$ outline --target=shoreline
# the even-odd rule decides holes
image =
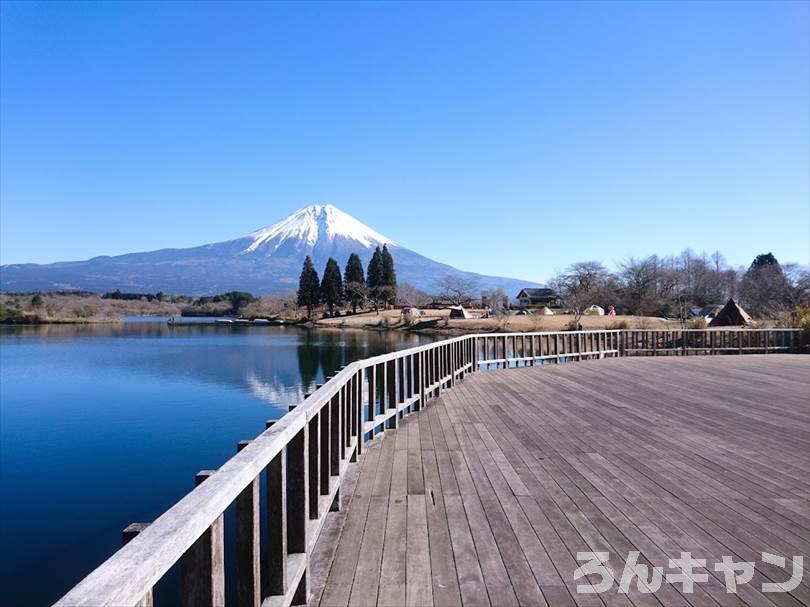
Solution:
[[[322,318],[317,320],[295,319],[276,319],[255,324],[252,320],[232,318],[243,322],[224,323],[213,320],[227,318],[223,316],[210,316],[211,321],[201,320],[207,317],[195,316],[196,322],[179,322],[171,325],[165,321],[167,315],[129,314],[116,318],[60,318],[28,320],[0,323],[0,327],[25,327],[71,325],[120,325],[129,323],[125,317],[141,319],[130,323],[146,322],[152,317],[153,322],[177,329],[202,326],[228,328],[294,327],[309,330],[359,330],[377,332],[397,331],[401,333],[438,338],[452,338],[474,333],[488,334],[546,332],[564,332],[573,330],[570,326],[573,315],[537,316],[509,316],[494,318],[451,319],[444,310],[430,311],[422,317],[406,323],[398,310],[387,310],[379,313],[365,312],[332,318]],[[680,321],[660,318],[624,316],[583,316],[580,321],[582,331],[593,331],[619,329],[644,330],[648,329],[665,330],[679,330],[685,328]],[[772,328],[776,324],[770,320],[758,324]]]

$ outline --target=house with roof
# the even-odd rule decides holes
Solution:
[[[709,322],[714,319],[724,306],[721,304],[710,304],[702,307],[694,308],[691,310],[693,317],[701,317],[705,318],[707,322]]]
[[[528,308],[540,308],[544,307],[553,308],[561,306],[561,302],[557,293],[552,288],[524,288],[517,294],[516,299],[520,307]]]

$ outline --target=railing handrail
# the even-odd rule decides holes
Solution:
[[[786,327],[764,328],[743,328],[724,326],[719,327],[707,327],[704,329],[696,329],[675,327],[671,328],[642,329],[630,328],[620,330],[623,332],[627,331],[640,332],[656,332],[669,331],[698,332],[702,333],[709,332],[728,331],[754,333],[763,332],[800,332],[804,329]]]
[[[54,605],[62,607],[81,605],[135,605],[161,578],[240,494],[305,426],[306,422],[334,397],[347,380],[359,370],[452,343],[469,340],[473,336],[465,335],[371,357],[350,363],[270,428],[264,431],[245,448],[227,461],[203,483],[193,489],[166,511],[138,535],[95,569]]]
[[[172,506],[128,543],[96,568],[55,604],[60,607],[84,605],[136,605],[239,496],[249,486],[307,425],[359,372],[395,360],[402,359],[457,343],[473,343],[471,361],[462,367],[451,369],[451,377],[461,370],[477,371],[479,366],[491,362],[508,364],[517,358],[491,359],[478,359],[477,340],[507,340],[511,338],[610,335],[651,331],[702,332],[706,330],[678,329],[604,329],[600,330],[515,333],[481,333],[464,335],[351,362],[272,426],[263,432],[206,479]],[[557,354],[557,358],[573,355],[589,356],[604,353],[597,350],[586,352]],[[729,328],[728,331],[802,331],[798,329],[743,329]],[[357,435],[358,442],[364,439],[365,431]],[[606,350],[618,354],[619,348]]]

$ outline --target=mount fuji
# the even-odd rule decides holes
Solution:
[[[521,287],[536,286],[532,282],[500,277],[485,276],[463,271],[432,260],[397,244],[336,207],[327,204],[304,207],[275,224],[236,239],[184,249],[164,249],[148,252],[98,257],[87,260],[46,264],[17,264],[0,266],[0,291],[83,290],[102,292],[118,289],[128,292],[164,292],[180,294],[205,295],[237,290],[261,294],[287,293],[296,289],[304,257],[309,254],[320,274],[329,257],[335,257],[342,269],[350,253],[356,252],[366,266],[376,246],[387,245],[394,258],[399,283],[408,283],[425,292],[436,292],[438,280],[447,275],[475,279],[480,289],[501,288],[512,297]]]

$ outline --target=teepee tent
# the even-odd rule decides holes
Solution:
[[[550,315],[554,315],[554,313],[549,307],[545,306],[544,307],[540,309],[539,314],[548,316]]]
[[[730,326],[744,326],[751,323],[753,319],[731,298],[726,304],[711,321],[709,327]]]

